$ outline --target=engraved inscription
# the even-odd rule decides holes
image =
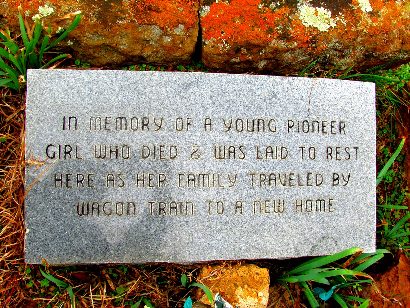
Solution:
[[[328,136],[325,144],[292,144],[284,142],[260,143],[257,138],[251,143],[215,142],[211,144],[180,143],[178,137],[171,143],[144,141],[137,143],[123,143],[97,142],[86,147],[73,143],[68,144],[48,143],[44,150],[46,159],[63,161],[78,160],[90,157],[97,162],[132,162],[136,167],[134,171],[126,170],[110,170],[104,174],[97,170],[90,172],[61,172],[51,174],[52,187],[56,189],[95,190],[103,188],[113,190],[132,189],[143,193],[145,190],[158,191],[157,198],[135,201],[88,201],[80,200],[74,205],[77,215],[83,217],[116,217],[137,215],[137,204],[145,204],[146,210],[139,213],[148,213],[150,217],[193,216],[198,215],[243,216],[288,215],[292,213],[305,213],[330,214],[336,211],[335,205],[337,201],[334,196],[323,198],[319,195],[308,198],[294,199],[282,196],[286,190],[327,189],[349,187],[356,180],[352,172],[343,172],[343,162],[360,160],[360,147],[356,145],[336,143],[330,146],[332,136],[345,135],[349,132],[348,123],[344,120],[314,119],[282,119],[274,117],[247,118],[243,117],[216,119],[210,116],[199,119],[184,116],[171,118],[159,114],[155,116],[123,116],[119,115],[91,116],[84,124],[79,116],[71,115],[63,116],[61,129],[73,134],[87,127],[89,133],[97,133],[101,131],[123,133],[151,133],[169,130],[181,135],[200,130],[205,134],[219,132],[220,136],[234,134],[272,134],[273,138],[278,134],[317,134]],[[253,199],[224,200],[206,199],[199,203],[189,200],[167,199],[161,198],[161,194],[169,189],[177,189],[189,192],[250,190],[263,193],[268,192],[272,195]],[[315,162],[319,160],[331,163],[328,170],[317,170],[313,167],[306,170],[285,170],[277,165],[290,161]],[[185,168],[172,170],[152,171],[147,164],[142,171],[137,167],[139,163],[144,161],[150,164],[164,163],[171,164],[175,161],[184,162]],[[221,163],[229,163],[229,167],[222,170],[210,170],[206,168],[194,168],[190,171],[188,161],[205,161],[209,160]],[[256,161],[271,163],[263,169],[243,172],[232,164],[242,161],[247,164]]]

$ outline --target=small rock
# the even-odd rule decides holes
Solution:
[[[198,277],[198,281],[209,287],[213,294],[219,293],[222,297],[234,307],[245,308],[266,308],[268,303],[269,293],[269,284],[270,282],[268,269],[261,268],[252,264],[230,266],[225,264],[221,266],[206,266],[202,268]],[[205,295],[204,297],[202,291],[198,291],[198,296],[202,296],[199,300],[204,303],[209,304],[209,303]]]

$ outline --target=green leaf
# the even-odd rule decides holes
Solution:
[[[399,220],[396,224],[385,236],[391,238],[395,236],[397,231],[406,223],[409,221],[410,217],[410,212],[409,212]]]
[[[29,46],[29,41],[26,30],[23,18],[21,14],[18,15],[20,30],[24,46],[27,48],[28,44]]]
[[[74,289],[70,286],[67,287],[67,292],[69,295],[71,304],[71,308],[75,308],[76,304],[75,306],[75,296],[73,290]]]
[[[312,308],[316,308],[319,307],[319,303],[318,302],[314,296],[314,295],[306,282],[302,282],[301,285],[303,288],[304,293],[307,298],[309,303]]]
[[[313,281],[324,284],[329,284],[329,282],[327,278],[338,276],[361,276],[370,277],[366,274],[358,271],[346,269],[332,269],[330,268],[325,271],[319,272],[307,272],[306,274],[302,275],[296,275],[282,279],[281,280],[294,283],[296,282]]]
[[[9,60],[20,72],[22,72],[22,68],[15,57],[4,49],[2,48],[0,48],[0,56],[4,58],[5,59]]]
[[[182,286],[187,287],[188,282],[188,278],[186,274],[182,274],[180,279]]]
[[[45,278],[41,280],[40,283],[40,287],[49,287],[49,285],[50,281],[46,278]]]
[[[40,69],[47,68],[52,64],[62,59],[64,59],[68,57],[70,55],[66,54],[62,54],[60,55],[55,57],[48,62],[39,68],[42,68]]]
[[[18,90],[20,86],[17,74],[17,72],[11,68],[3,61],[1,57],[0,58],[0,69],[1,69],[8,74],[7,75],[12,81],[9,85],[8,83],[8,87],[14,89],[14,90]]]
[[[9,49],[12,54],[16,54],[18,52],[19,48],[19,47],[13,40],[9,39],[2,43]]]
[[[287,277],[281,278],[278,280],[286,282],[293,283],[308,281],[315,281],[324,284],[328,285],[330,284],[328,280],[324,277],[318,274],[321,272],[316,269],[312,269],[305,274],[299,275],[294,275]],[[325,269],[319,269],[322,271]]]
[[[383,205],[377,205],[377,207],[382,208],[390,209],[401,210],[405,210],[409,208],[407,206],[399,205],[391,205],[385,204]]]
[[[28,56],[28,67],[31,68],[37,68],[39,67],[38,58],[37,54],[33,53],[30,53]]]
[[[296,274],[325,265],[332,263],[345,257],[356,253],[361,251],[361,249],[356,247],[348,249],[347,249],[341,252],[328,256],[318,257],[308,261],[288,272],[288,275]]]
[[[190,284],[190,286],[197,287],[201,289],[204,292],[208,299],[210,303],[213,303],[213,295],[209,288],[203,284],[195,282],[194,282]]]
[[[11,83],[12,83],[12,79],[8,78],[4,78],[6,79],[0,79],[0,87],[8,87],[8,84]],[[2,139],[6,137],[2,137],[1,141],[0,142],[5,142],[6,140],[7,139]]]
[[[380,253],[381,254],[377,254],[371,257],[367,260],[356,267],[354,269],[355,271],[359,271],[361,272],[377,262],[378,261],[384,257],[384,254]]]
[[[368,299],[362,303],[358,308],[367,308],[368,307],[370,303],[370,299]]]
[[[404,237],[408,237],[410,235],[410,231],[408,231],[406,232],[398,233],[390,236],[390,238],[395,238]]]
[[[348,296],[345,296],[346,299],[350,301],[356,301],[360,303],[364,303],[366,300],[366,299],[360,297],[347,295]]]
[[[373,253],[363,253],[357,257],[355,259],[352,263],[353,264],[358,262],[362,260],[372,256],[376,254],[381,254],[392,253],[389,250],[385,249],[375,249],[377,250]]]
[[[348,308],[348,304],[345,302],[341,296],[335,293],[333,296],[333,297],[338,304],[343,308]]]
[[[131,308],[138,308],[141,304],[143,297],[141,297],[135,304],[131,305]]]
[[[143,296],[142,301],[145,303],[143,304],[150,308],[154,308],[154,307],[150,300],[146,298],[145,299]]]
[[[402,138],[402,140],[390,159],[387,162],[377,176],[376,183],[377,186],[384,178],[386,176],[387,172],[394,162],[397,157],[400,153],[405,143],[406,139],[407,138]]]
[[[39,61],[39,65],[41,65],[43,61],[43,58],[45,50],[49,43],[49,36],[45,36],[42,41],[42,43],[40,47],[39,54],[39,58],[38,56]]]
[[[21,73],[26,75],[26,65],[27,67],[26,63],[27,59],[25,57],[25,53],[24,48],[17,57],[17,60],[21,67]]]
[[[128,289],[126,286],[120,286],[115,289],[117,290],[115,290],[117,295],[121,295],[125,293]]]
[[[48,273],[46,273],[40,269],[41,274],[50,281],[57,285],[58,287],[63,288],[67,288],[69,285],[65,282],[61,280],[56,278],[52,275]]]
[[[34,35],[29,45],[26,50],[27,50],[27,54],[28,54],[34,51],[34,49],[36,46],[40,38],[42,31],[42,26],[40,22],[36,22],[35,24]]]
[[[0,39],[4,41],[8,41],[9,40],[4,34],[0,32]]]
[[[51,42],[49,46],[45,48],[45,51],[47,51],[51,48],[54,47],[68,36],[70,32],[72,32],[78,25],[81,20],[81,15],[79,14],[80,15],[76,15],[73,21],[69,26],[57,39],[52,42]]]

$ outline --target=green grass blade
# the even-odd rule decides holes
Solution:
[[[377,254],[371,257],[367,260],[356,267],[354,269],[355,271],[359,271],[361,272],[366,269],[370,266],[374,264],[384,257],[384,254]]]
[[[382,208],[390,209],[399,210],[405,210],[409,208],[407,206],[397,205],[390,205],[384,204],[386,205],[377,205],[377,207]]]
[[[17,83],[13,80],[9,78],[5,79],[0,79],[1,81],[0,87],[1,86],[12,89],[18,91],[19,89],[19,84]],[[7,82],[4,82],[3,84],[3,80],[7,80]]]
[[[322,272],[316,273],[308,273],[303,275],[293,276],[281,279],[281,281],[284,281],[292,283],[299,282],[310,281],[314,281],[319,283],[328,284],[327,278],[338,276],[361,276],[365,277],[370,278],[370,276],[362,272],[354,270],[344,269],[326,269],[328,270]]]
[[[348,308],[348,304],[345,302],[341,296],[335,293],[334,295],[333,293],[333,297],[338,304],[343,308]]]
[[[12,79],[8,78],[4,79],[0,79],[0,87],[4,87],[2,86],[8,87],[8,86],[7,84],[12,82]]]
[[[20,86],[19,84],[18,75],[17,75],[15,70],[14,70],[10,67],[3,61],[1,57],[0,58],[0,69],[5,72],[6,72],[8,77],[12,80],[13,86],[8,86],[11,87],[13,89],[18,90]]]
[[[20,30],[24,46],[27,48],[28,47],[30,42],[28,37],[27,34],[23,18],[21,14],[18,15]]]
[[[330,285],[330,282],[325,278],[317,273],[308,273],[310,274],[302,275],[294,275],[289,277],[283,278],[280,279],[280,281],[291,283],[296,283],[308,281],[316,281],[316,282],[328,285]]]
[[[56,40],[52,41],[48,47],[46,47],[45,51],[47,51],[51,48],[54,47],[68,36],[78,25],[81,19],[81,15],[79,14],[80,15],[76,15],[73,21],[69,26]]]
[[[361,249],[356,247],[348,249],[347,249],[341,252],[328,256],[318,257],[304,263],[292,270],[288,272],[289,275],[301,273],[308,270],[332,263],[343,258],[361,251]]]
[[[41,23],[37,22],[35,24],[34,35],[28,47],[27,48],[27,54],[33,52],[40,38],[42,31],[42,27]]]
[[[310,288],[306,282],[302,282],[301,285],[303,288],[304,293],[306,297],[307,298],[309,303],[312,308],[316,308],[319,307],[319,304]]]
[[[0,39],[4,41],[8,41],[8,39],[4,34],[0,32]]]
[[[43,39],[42,42],[39,52],[39,58],[38,56],[39,61],[39,65],[41,65],[43,61],[43,58],[45,50],[49,43],[49,36],[46,35]]]
[[[355,259],[351,264],[354,264],[359,262],[374,255],[379,254],[385,254],[390,253],[390,251],[386,249],[376,249],[375,253],[363,253],[356,258]]]
[[[194,282],[189,285],[193,287],[197,287],[199,288],[204,292],[208,299],[211,304],[213,303],[213,295],[209,288],[203,284]]]
[[[22,69],[21,72],[26,72],[26,63],[25,52],[23,49],[20,54],[17,56],[17,60],[19,64],[20,64]]]
[[[6,40],[2,43],[5,47],[9,49],[12,54],[16,54],[18,52],[19,48],[19,46],[11,39],[6,38]]]
[[[22,68],[20,64],[15,57],[4,49],[2,48],[0,48],[0,56],[8,60],[22,73]],[[10,69],[12,69],[11,66]]]
[[[75,296],[73,290],[74,289],[70,286],[68,286],[67,289],[68,295],[69,293],[71,308],[75,308],[76,307],[75,300]]]
[[[395,238],[404,237],[408,236],[407,237],[410,235],[410,231],[408,231],[400,233],[390,236],[390,238]]]
[[[399,80],[396,78],[394,78],[383,76],[372,74],[351,74],[353,75],[344,76],[340,79],[348,79],[357,78],[357,77],[364,81],[369,81],[374,82],[378,84],[390,84],[395,83]]]
[[[377,176],[376,182],[376,186],[377,185],[382,181],[390,167],[391,167],[397,157],[401,151],[405,143],[406,139],[407,138],[403,138],[395,152],[394,152],[392,156],[384,166]]]
[[[346,269],[330,269],[330,270],[323,272],[317,274],[319,280],[314,280],[315,281],[320,282],[320,280],[325,279],[332,277],[339,276],[361,276],[369,278],[370,276],[362,272],[354,270]]]
[[[366,299],[358,308],[367,308],[368,307],[370,303],[370,299]]]
[[[70,55],[66,54],[62,54],[62,55],[57,56],[48,62],[44,65],[40,67],[40,68],[44,69],[42,68],[47,68],[52,64],[62,59],[64,59],[68,57]]]
[[[149,308],[154,308],[154,307],[150,300],[146,298],[142,298],[142,300],[145,306],[147,306]]]
[[[351,301],[355,301],[361,303],[365,302],[366,300],[366,299],[356,296],[347,295],[345,296],[347,300]]]
[[[317,58],[316,60],[315,60],[310,63],[298,73],[298,76],[303,77],[307,73],[317,64],[318,60]]]
[[[410,217],[410,212],[409,212],[399,220],[396,224],[385,236],[388,237],[394,237],[395,233],[406,223],[409,221]]]
[[[63,288],[67,288],[70,286],[67,283],[61,280],[56,278],[52,275],[48,273],[46,273],[40,269],[40,271],[44,278],[45,278],[57,285],[58,287]]]
[[[38,61],[38,56],[37,54],[33,52],[33,53],[28,54],[28,67],[31,68],[39,68]]]

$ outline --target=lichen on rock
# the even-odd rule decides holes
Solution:
[[[268,71],[283,74],[295,74],[314,61],[323,69],[335,68],[341,70],[350,68],[359,69],[385,64],[392,65],[410,60],[410,11],[405,1],[385,0],[342,0],[338,1],[302,0],[298,1],[290,0],[273,1],[269,0],[231,0],[227,2],[219,2],[203,0],[203,6],[207,6],[206,13],[200,19],[202,30],[202,54],[204,63],[212,68],[238,72],[251,71]]]
[[[313,7],[307,4],[304,4],[299,7],[299,17],[301,20],[303,25],[307,26],[311,26],[316,28],[320,31],[328,31],[329,28],[336,26],[336,22],[331,15],[331,11],[326,9],[322,7]]]

